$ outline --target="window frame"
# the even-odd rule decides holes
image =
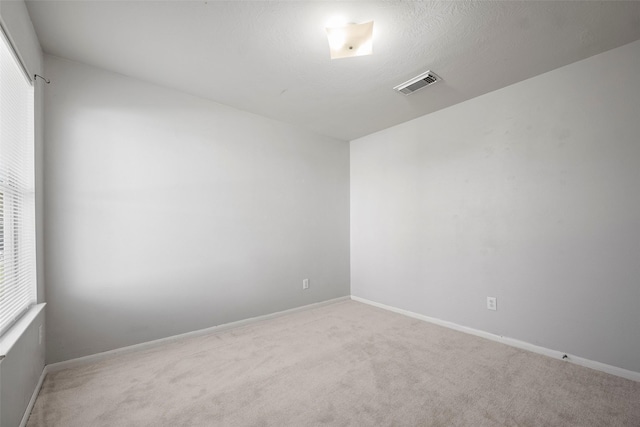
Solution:
[[[0,49],[9,54],[2,54],[3,58],[12,57],[15,66],[21,73],[27,86],[17,89],[17,91],[27,90],[29,99],[19,98],[5,112],[13,108],[28,107],[27,113],[20,119],[19,126],[25,126],[25,134],[21,136],[22,141],[14,146],[19,147],[18,160],[11,155],[16,153],[2,153],[2,149],[10,146],[0,141],[0,310],[10,309],[9,314],[0,312],[0,341],[4,338],[21,319],[37,304],[38,296],[37,285],[35,189],[35,92],[34,81],[31,77],[2,22],[0,20]],[[1,128],[0,137],[6,137]],[[4,107],[0,106],[0,115]],[[11,78],[17,78],[14,73]]]

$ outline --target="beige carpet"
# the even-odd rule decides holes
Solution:
[[[517,349],[351,301],[346,301],[298,313],[203,337],[189,339],[150,350],[124,355],[100,363],[48,374],[29,420],[28,426],[299,426],[327,425],[350,426],[640,426],[640,383],[631,381]]]

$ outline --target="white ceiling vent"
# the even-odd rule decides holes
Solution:
[[[395,90],[404,94],[408,95],[418,90],[433,84],[441,80],[436,74],[430,71],[426,71],[426,72],[399,85],[394,88]]]

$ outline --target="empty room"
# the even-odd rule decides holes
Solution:
[[[229,426],[640,426],[640,1],[310,1],[0,0],[0,427]]]

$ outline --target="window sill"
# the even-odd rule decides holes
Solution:
[[[0,360],[2,360],[21,337],[37,316],[45,307],[46,303],[42,303],[34,306],[25,313],[9,330],[0,337]]]

